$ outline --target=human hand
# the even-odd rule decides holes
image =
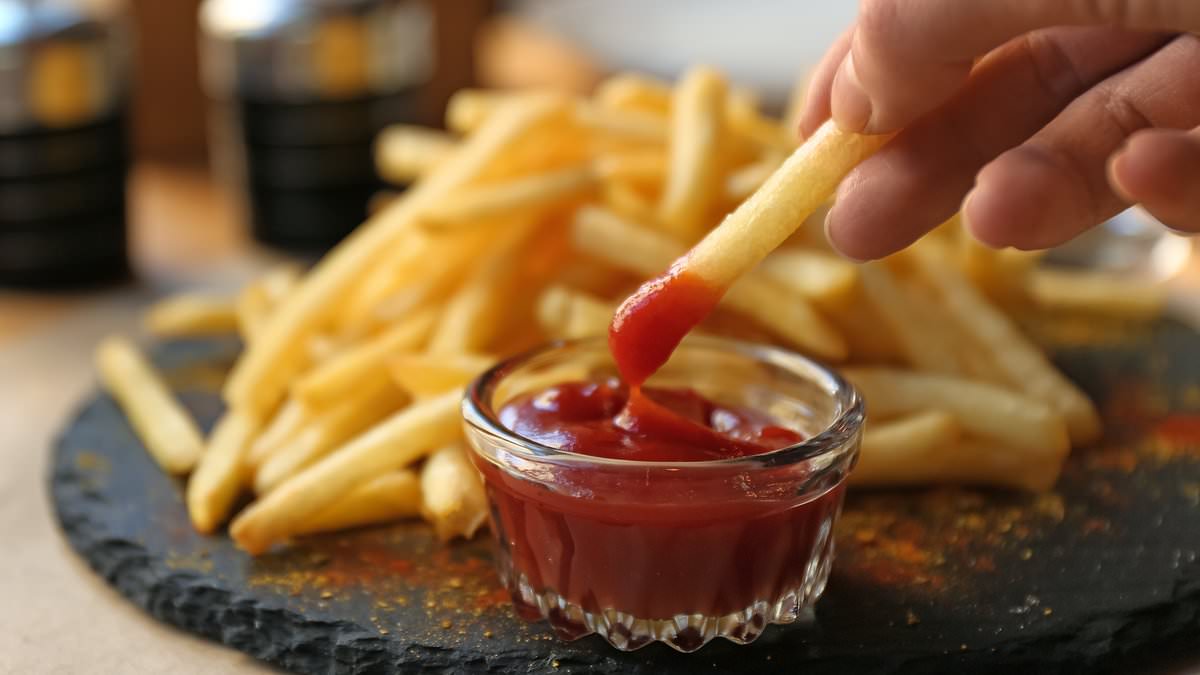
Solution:
[[[1200,1],[1181,0],[862,0],[858,20],[840,37],[815,70],[801,120],[801,133],[807,136],[831,115],[842,128],[873,133],[900,131],[895,139],[847,176],[825,226],[832,245],[857,260],[876,258],[900,250],[960,209],[972,234],[987,245],[1035,249],[1058,245],[1137,202],[1174,229],[1200,233],[1200,37],[1183,31],[1200,32]]]

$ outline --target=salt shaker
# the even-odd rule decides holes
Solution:
[[[125,183],[129,161],[126,145],[129,33],[123,2],[94,0],[0,0],[0,284],[41,287],[70,286],[115,280],[127,276]]]
[[[368,201],[382,186],[375,173],[372,152],[373,137],[387,124],[415,119],[422,87],[432,73],[434,52],[433,19],[425,3],[412,0],[206,0],[201,7],[201,59],[205,88],[210,99],[210,143],[216,172],[237,190],[257,240],[295,252],[317,252],[332,246],[366,218]]]

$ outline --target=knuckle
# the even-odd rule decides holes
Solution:
[[[1029,62],[1037,83],[1043,94],[1053,100],[1068,100],[1085,88],[1086,81],[1077,65],[1059,40],[1052,34],[1045,31],[1034,31],[1019,38],[1018,49]]]

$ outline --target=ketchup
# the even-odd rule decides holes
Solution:
[[[720,299],[722,293],[697,276],[673,267],[668,273],[645,283],[619,307],[610,326],[609,343],[618,371],[626,382],[636,388],[663,365],[687,333],[697,325],[713,310]]]
[[[754,455],[795,444],[804,440],[802,435],[778,425],[768,416],[753,410],[718,405],[691,390],[643,388],[639,397],[631,397],[628,389],[615,380],[597,382],[569,382],[511,401],[500,412],[500,422],[520,436],[560,450],[601,457],[646,461],[700,461]]]
[[[798,489],[809,477],[803,464],[753,470],[736,464],[654,472],[626,466],[550,464],[532,480],[476,457],[492,506],[493,528],[500,542],[500,565],[520,614],[533,621],[543,614],[529,594],[550,594],[595,615],[612,609],[640,619],[665,620],[685,613],[721,617],[790,596],[802,607],[819,595],[831,549],[830,526],[842,501],[841,484]],[[757,455],[803,441],[803,437],[760,412],[713,402],[688,389],[642,388],[641,400],[652,407],[648,414],[617,379],[592,382],[568,382],[513,399],[498,412],[501,424],[520,436],[563,451],[608,459],[685,462]],[[573,638],[591,631],[565,612],[547,617],[562,637]]]

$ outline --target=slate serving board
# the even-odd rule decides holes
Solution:
[[[404,524],[307,539],[288,550],[254,560],[234,548],[227,536],[198,536],[187,523],[180,482],[167,478],[152,464],[112,400],[101,393],[83,405],[55,446],[49,489],[64,533],[74,549],[120,592],[161,620],[219,641],[288,670],[306,673],[451,672],[541,673],[878,672],[1136,672],[1166,661],[1200,664],[1200,336],[1175,323],[1131,326],[1062,318],[1031,325],[1067,373],[1095,396],[1108,423],[1106,437],[1097,447],[1075,453],[1055,493],[1040,496],[958,489],[853,494],[838,530],[838,560],[826,594],[809,622],[771,629],[749,648],[718,641],[689,656],[655,645],[624,655],[594,637],[567,644],[554,639],[543,624],[526,624],[514,616],[492,571],[487,538],[443,548],[421,524]],[[238,349],[233,342],[199,341],[162,345],[155,355],[190,409],[207,427],[219,415],[218,384]]]

